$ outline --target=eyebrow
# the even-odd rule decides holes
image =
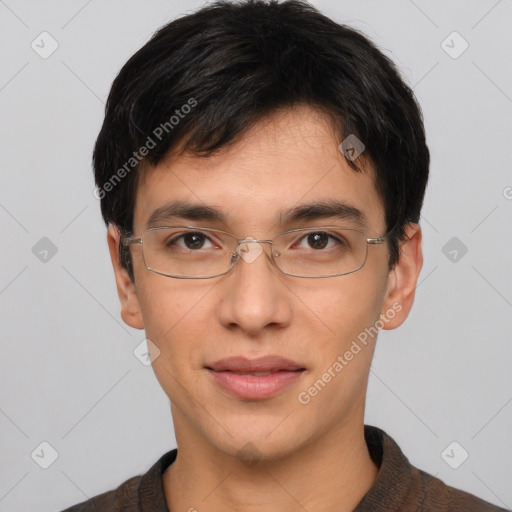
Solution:
[[[200,204],[194,204],[179,200],[174,200],[154,210],[147,221],[147,228],[152,227],[176,217],[189,220],[198,220],[219,221],[224,223],[225,219],[223,213],[219,210],[215,208]]]
[[[288,210],[282,211],[279,218],[281,224],[290,224],[299,221],[308,221],[317,220],[325,218],[335,218],[344,221],[350,221],[354,222],[361,227],[367,227],[367,216],[359,209],[342,201],[336,200],[315,201],[309,204],[303,204]]]
[[[362,227],[367,227],[367,216],[359,209],[342,201],[334,200],[320,200],[312,203],[304,204],[279,212],[278,219],[280,225],[287,225],[302,221],[320,220],[326,218],[334,218],[344,221],[351,221]],[[226,224],[226,218],[222,211],[210,206],[178,200],[174,200],[154,210],[146,222],[148,228],[157,226],[174,218],[198,221],[215,221]]]

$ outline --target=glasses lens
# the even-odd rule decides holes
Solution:
[[[282,272],[299,277],[326,277],[350,273],[360,269],[366,261],[367,250],[366,235],[356,230],[331,227],[297,230],[277,236],[274,240],[274,260]]]
[[[146,266],[149,270],[166,275],[178,277],[210,277],[222,274],[228,271],[231,265],[229,256],[228,241],[225,235],[214,230],[196,229],[181,227],[152,228],[143,234],[143,255]]]
[[[218,276],[228,272],[236,260],[236,240],[234,236],[216,230],[205,228],[194,228],[180,226],[148,229],[143,235],[143,256],[146,266],[150,270],[167,276],[189,278],[205,278]],[[328,277],[346,274],[357,271],[364,265],[367,255],[366,234],[356,230],[329,226],[325,227],[295,230],[276,236],[273,241],[272,249],[275,262],[279,269],[286,274],[299,277]]]

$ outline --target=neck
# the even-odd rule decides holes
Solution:
[[[374,483],[378,470],[369,455],[364,436],[362,416],[359,423],[342,427],[277,460],[262,460],[245,463],[218,450],[203,439],[188,435],[181,439],[176,428],[179,449],[177,459],[164,473],[163,481],[167,504],[170,512],[182,510],[207,512],[216,510],[231,511],[242,510],[252,512],[294,512],[300,508],[309,512],[351,512]]]

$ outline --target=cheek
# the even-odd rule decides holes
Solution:
[[[365,267],[361,271],[336,278],[322,286],[312,281],[300,289],[294,290],[304,305],[305,318],[303,326],[306,330],[308,325],[318,325],[325,333],[326,344],[333,345],[333,339],[338,350],[348,343],[367,327],[374,324],[379,317],[385,294],[385,288],[377,284],[383,280],[376,277],[373,272],[364,272]]]
[[[301,292],[300,296],[308,307],[303,309],[301,328],[309,334],[314,350],[309,352],[313,370],[304,385],[301,396],[311,399],[310,411],[317,411],[318,416],[325,415],[331,418],[363,403],[369,371],[374,352],[376,337],[375,324],[379,317],[384,297],[383,286],[376,286],[377,281],[369,276],[355,274],[340,276],[335,286],[312,288]]]
[[[206,319],[211,317],[206,309],[207,305],[207,297],[214,284],[203,281],[196,282],[169,278],[148,272],[138,284],[137,291],[147,337],[160,348],[162,360],[166,361],[172,367],[179,362],[184,363],[183,357],[191,361],[195,352],[204,340],[204,332]]]
[[[194,394],[205,345],[212,341],[206,338],[208,327],[206,323],[208,318],[212,318],[206,309],[208,293],[213,285],[197,282],[176,280],[153,274],[148,277],[145,282],[138,287],[138,294],[146,332],[146,337],[156,345],[160,352],[152,363],[153,371],[162,388],[172,402],[181,408],[186,407],[186,401],[182,403],[183,399]]]

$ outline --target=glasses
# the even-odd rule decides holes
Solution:
[[[224,231],[208,228],[192,226],[167,226],[151,228],[145,231],[140,238],[125,237],[122,241],[123,246],[127,247],[133,244],[141,244],[144,263],[149,271],[169,277],[187,279],[205,279],[221,276],[229,272],[241,258],[248,263],[252,263],[264,252],[261,244],[270,244],[270,259],[281,272],[290,276],[308,278],[319,278],[340,276],[358,271],[363,267],[367,259],[368,245],[382,244],[390,234],[368,239],[362,231],[336,226],[329,226],[295,229],[284,232],[269,240],[257,240],[250,237],[242,239]]]

